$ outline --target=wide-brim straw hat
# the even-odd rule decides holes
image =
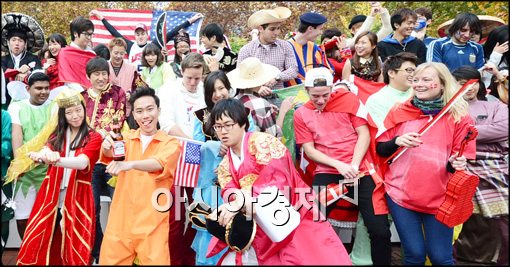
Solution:
[[[227,76],[233,88],[242,89],[253,88],[261,86],[265,84],[275,78],[281,71],[277,67],[267,64],[261,62],[258,58],[252,57],[248,57],[240,63],[238,67],[227,74]]]
[[[265,24],[282,22],[291,16],[291,10],[286,7],[277,7],[273,9],[267,9],[261,10],[256,12],[250,16],[247,23],[248,27],[252,29],[256,28],[261,25]]]

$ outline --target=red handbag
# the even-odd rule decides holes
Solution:
[[[479,182],[479,177],[466,170],[461,171],[456,171],[453,176],[449,180],[447,186],[446,197],[444,201],[440,206],[435,216],[436,219],[450,228],[463,223],[470,217],[473,211],[473,203],[472,199],[474,195]],[[462,141],[458,156],[462,156],[465,146],[469,141],[474,140],[478,133],[475,127],[471,125],[465,139]]]

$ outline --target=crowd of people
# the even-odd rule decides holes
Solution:
[[[34,19],[19,13],[3,14],[8,24],[2,26],[7,38],[2,59],[2,252],[7,241],[9,221],[14,219],[22,241],[16,261],[18,265],[331,265],[391,265],[391,223],[396,226],[405,265],[455,265],[457,259],[487,264],[508,265],[508,24],[492,29],[481,45],[475,38],[482,34],[482,25],[477,15],[465,11],[456,15],[444,38],[431,38],[426,32],[433,15],[428,8],[388,10],[377,2],[371,2],[371,14],[352,16],[347,35],[336,28],[326,28],[330,19],[317,12],[301,13],[294,33],[282,34],[281,27],[293,14],[286,6],[255,11],[246,21],[253,38],[237,52],[230,49],[223,27],[216,23],[209,23],[200,30],[201,52],[192,52],[188,27],[204,17],[198,13],[165,34],[175,48],[175,57],[167,62],[168,49],[157,42],[148,40],[148,27],[141,23],[135,26],[133,42],[124,36],[96,9],[88,14],[99,19],[114,37],[105,45],[92,45],[95,26],[89,18],[78,16],[69,23],[70,45],[62,33],[52,33],[45,39],[23,23]],[[474,212],[465,223],[450,228],[435,217],[445,198],[449,179],[459,171],[469,171],[481,178],[473,199]],[[202,142],[197,187],[185,187],[174,185],[178,159],[183,150],[177,137]],[[331,223],[332,213],[345,198],[356,199],[356,232],[352,251],[348,252]],[[294,218],[276,229],[265,220],[271,206],[257,205],[268,188],[276,187],[290,205]],[[290,154],[284,130],[285,117],[292,116],[297,155]],[[308,100],[299,103],[297,95],[280,99],[277,91],[300,85]],[[105,230],[100,226],[101,194],[112,198]],[[338,184],[341,191],[332,203],[319,202],[319,196]],[[116,160],[119,131],[124,139],[124,160]],[[462,144],[472,126],[478,133],[476,140]],[[420,132],[438,113],[442,115],[426,133]],[[383,25],[377,33],[370,31],[377,16]],[[240,215],[257,222],[249,227],[240,222]],[[454,97],[466,82],[470,86],[462,97]],[[405,153],[390,162],[385,161],[404,149]],[[314,168],[300,169],[306,160]],[[359,88],[366,84],[379,90]],[[215,231],[211,220],[223,230]],[[170,202],[168,209],[156,208]],[[155,193],[168,190],[170,195]]]

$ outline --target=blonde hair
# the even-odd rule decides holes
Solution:
[[[444,105],[449,101],[450,101],[460,88],[455,79],[452,75],[447,67],[443,63],[433,62],[427,62],[419,65],[415,70],[414,75],[416,75],[422,72],[426,69],[431,68],[435,70],[440,81],[441,85],[443,85],[444,89],[441,97]],[[468,104],[461,96],[448,112],[453,116],[455,122],[460,121],[462,117],[468,114]],[[415,94],[413,89],[412,95]]]

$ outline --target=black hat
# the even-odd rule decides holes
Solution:
[[[41,26],[31,17],[24,14],[18,13],[8,13],[2,15],[2,27],[1,31],[2,39],[2,50],[9,53],[8,44],[8,40],[15,36],[22,38],[26,43],[27,47],[27,51],[34,53],[38,51],[43,47],[45,42],[44,37],[44,33]]]
[[[176,47],[179,42],[185,42],[189,45],[191,46],[190,38],[188,33],[184,31],[179,31],[177,35],[175,35],[174,39],[173,39],[175,47]]]
[[[188,217],[194,226],[202,229],[206,229],[211,234],[226,243],[232,250],[239,251],[246,251],[251,245],[255,236],[257,226],[255,220],[249,219],[243,214],[241,212],[237,213],[226,227],[221,226],[217,221],[206,218],[212,211],[208,205],[202,202],[193,202],[188,208]]]
[[[311,25],[319,25],[323,24],[327,22],[327,18],[324,16],[318,13],[311,12],[307,12],[300,16],[300,21],[303,23]]]
[[[358,15],[354,16],[351,20],[351,21],[348,27],[350,29],[351,29],[353,25],[360,22],[364,22],[365,21],[367,17],[364,15]]]

